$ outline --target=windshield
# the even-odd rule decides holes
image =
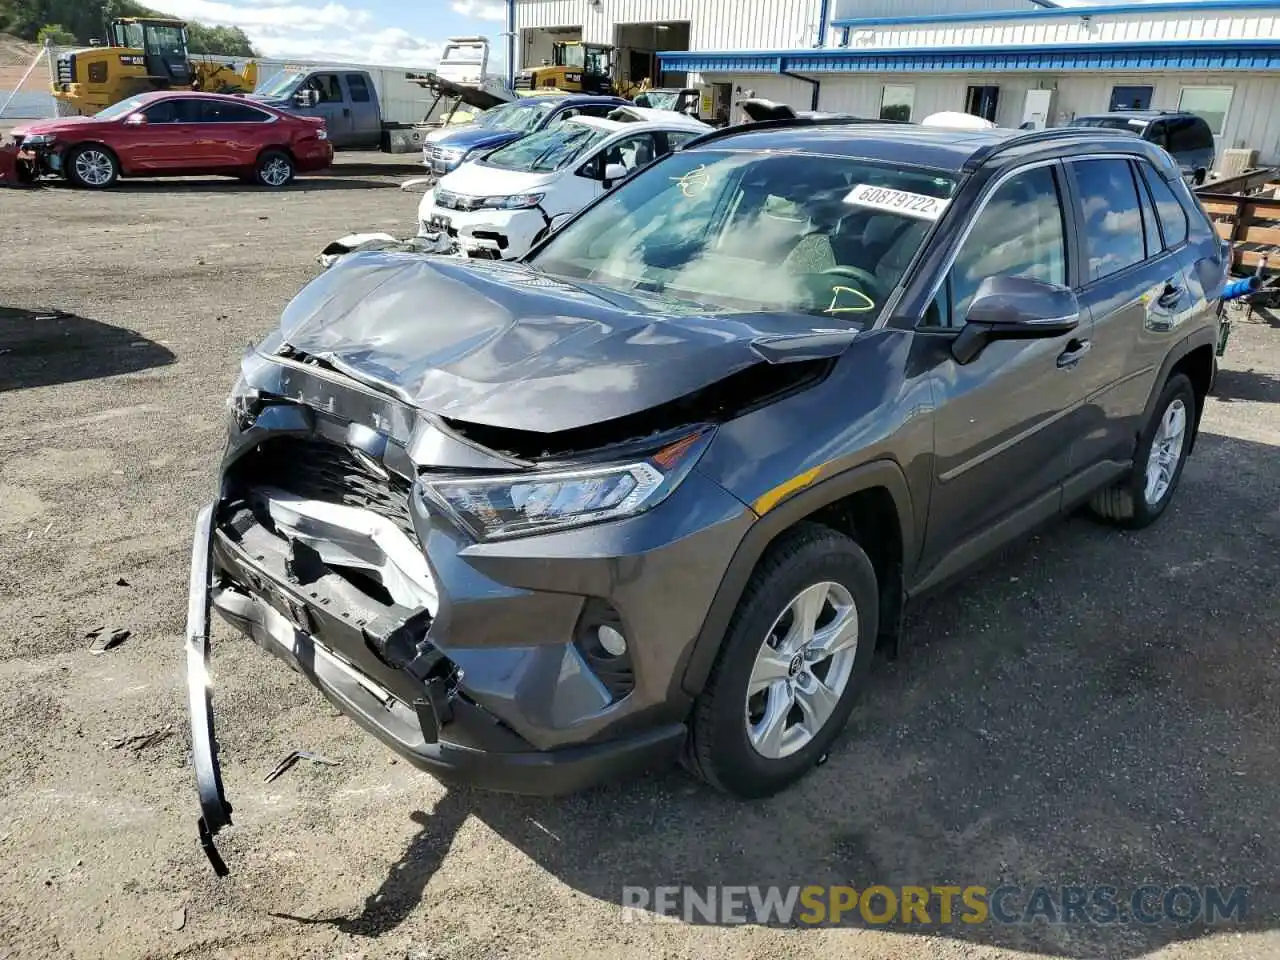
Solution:
[[[807,314],[870,325],[946,207],[956,187],[956,179],[936,171],[883,165],[854,158],[698,150],[677,153],[645,170],[553,236],[529,262],[548,273],[629,292],[643,290],[711,304],[728,311],[774,311]]]
[[[584,66],[585,48],[580,44],[567,44],[561,48],[562,52],[561,61],[564,66],[581,68]]]
[[[636,96],[633,101],[637,106],[670,111],[675,111],[680,97],[678,91],[650,90]]]
[[[556,105],[555,100],[534,100],[506,104],[490,109],[481,114],[475,122],[483,127],[506,131],[529,132],[533,131]]]
[[[158,55],[167,59],[176,58],[182,58],[186,56],[186,44],[184,30],[175,26],[163,26],[147,25],[145,32],[145,52],[149,55]]]
[[[571,122],[529,136],[498,150],[484,158],[483,165],[524,172],[547,172],[559,169],[571,163],[589,149],[609,136],[613,132]]]
[[[129,115],[140,110],[148,101],[143,97],[134,97],[117,103],[94,114],[94,119],[109,120]]]
[[[1069,125],[1073,127],[1086,127],[1127,130],[1131,131],[1143,129],[1147,123],[1146,119],[1129,117],[1087,117],[1074,119]]]
[[[256,96],[271,98],[285,98],[291,96],[305,76],[302,72],[285,70],[274,73],[261,83],[255,91]]]

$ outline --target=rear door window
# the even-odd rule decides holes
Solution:
[[[1143,222],[1137,189],[1129,162],[1124,158],[1076,161],[1071,164],[1078,189],[1084,233],[1086,264],[1083,280],[1087,282],[1105,278],[1143,261],[1146,255]]]
[[[346,74],[346,81],[352,102],[362,103],[370,101],[370,94],[367,82],[364,74]]]
[[[1164,244],[1167,248],[1175,248],[1186,241],[1189,230],[1188,216],[1185,209],[1165,180],[1148,164],[1140,162],[1139,167],[1150,191],[1156,210],[1163,236]]]
[[[205,123],[263,123],[271,119],[271,115],[245,104],[227,101],[202,101],[202,118]]]

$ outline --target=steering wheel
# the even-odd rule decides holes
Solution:
[[[871,272],[858,267],[846,265],[835,265],[820,272],[825,276],[837,276],[846,277],[855,281],[857,285],[855,289],[870,301],[865,311],[851,309],[841,310],[837,309],[830,312],[836,313],[849,312],[871,312],[882,297],[882,292],[878,278]],[[839,296],[833,287],[832,292],[833,298]]]

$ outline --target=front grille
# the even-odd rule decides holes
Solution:
[[[467,212],[479,209],[483,202],[482,198],[466,196],[442,190],[437,190],[434,198],[436,206],[445,209]]]
[[[389,519],[416,542],[416,535],[409,512],[410,482],[393,473],[384,481],[343,447],[326,441],[294,438],[279,438],[264,443],[236,464],[233,478],[246,488],[261,486],[275,487],[304,498],[362,508]]]
[[[69,84],[75,82],[76,65],[75,61],[76,59],[74,54],[63,54],[58,57],[56,70],[57,82]]]

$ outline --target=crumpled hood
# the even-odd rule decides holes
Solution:
[[[516,263],[491,263],[386,252],[351,254],[303,289],[284,311],[279,332],[287,344],[363,380],[389,387],[427,412],[462,421],[551,433],[638,413],[700,389],[765,359],[752,345],[753,340],[808,332],[803,319],[794,315],[715,313],[683,303],[563,282]]]

